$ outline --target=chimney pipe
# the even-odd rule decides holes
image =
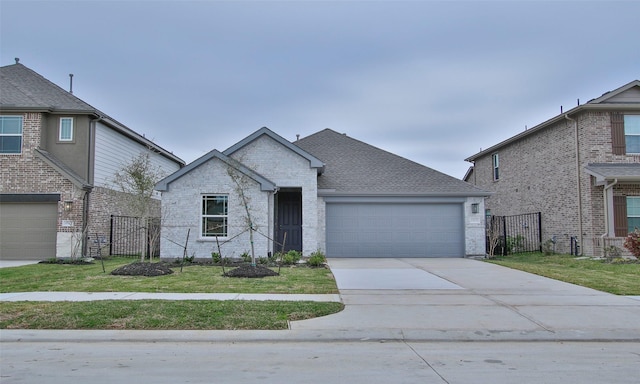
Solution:
[[[73,93],[73,76],[74,76],[73,74],[69,74],[70,80],[70,91],[69,91],[72,95]]]

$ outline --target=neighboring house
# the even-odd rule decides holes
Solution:
[[[613,245],[623,251],[624,237],[636,227],[640,227],[640,81],[636,80],[559,115],[466,159],[474,164],[464,179],[494,194],[485,203],[491,215],[514,215],[532,212],[542,212],[542,242],[553,240],[557,252],[571,253],[571,238],[578,239],[579,254],[600,256]]]
[[[156,187],[162,194],[163,222],[161,248],[161,258],[183,257],[185,250],[188,257],[207,258],[220,247],[223,257],[238,257],[252,249],[242,195],[247,197],[254,234],[254,246],[257,257],[293,249],[308,255],[319,249],[330,257],[465,257],[485,254],[484,199],[488,193],[467,183],[331,130],[327,129],[291,143],[265,127],[222,152],[213,150],[160,182]]]
[[[110,215],[126,215],[130,213],[114,183],[115,174],[126,163],[141,153],[148,152],[155,167],[169,174],[181,168],[185,164],[182,160],[56,85],[17,61],[15,65],[0,67],[0,259],[41,259],[87,255],[88,235],[108,238]]]

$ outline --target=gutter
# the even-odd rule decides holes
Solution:
[[[573,122],[574,124],[575,153],[576,153],[575,165],[576,169],[576,190],[578,206],[578,229],[579,231],[578,236],[579,240],[579,244],[582,245],[583,241],[582,209],[581,189],[580,176],[580,166],[579,143],[578,128],[578,124],[577,120],[570,118],[568,113],[564,115],[565,119]],[[583,250],[582,246],[580,249]]]

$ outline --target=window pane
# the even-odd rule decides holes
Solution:
[[[203,217],[202,229],[203,233],[202,234],[203,237],[212,236],[216,236],[227,237],[227,217]]]
[[[626,202],[627,200],[627,216],[630,217],[640,217],[640,196],[638,197],[627,197]]]
[[[640,229],[640,217],[636,217],[638,218],[628,218],[627,222],[628,224],[627,228],[629,233],[633,232],[636,228]]]
[[[205,196],[203,204],[203,215],[227,215],[227,196]]]
[[[640,153],[640,135],[635,136],[631,136],[627,135],[625,137],[626,153],[630,154],[631,153]]]
[[[72,140],[72,135],[73,119],[71,118],[61,118],[60,123],[60,135],[59,139],[62,141],[68,141]]]
[[[4,116],[0,118],[0,134],[4,134],[21,135],[22,133],[22,117],[16,116]]]
[[[624,118],[625,135],[640,135],[640,115],[625,115]]]
[[[18,154],[21,153],[21,146],[22,136],[0,136],[0,153]]]

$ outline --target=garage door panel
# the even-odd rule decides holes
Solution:
[[[26,259],[41,260],[56,256],[57,203],[0,203],[0,214],[2,218],[0,222],[0,259]]]
[[[413,204],[391,203],[328,203],[326,213],[327,256],[332,257],[462,257],[464,253],[464,233],[462,204]]]

